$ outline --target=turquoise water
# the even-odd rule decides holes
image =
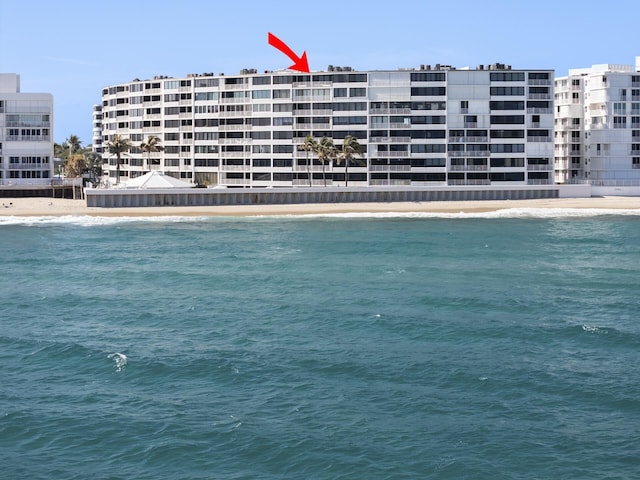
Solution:
[[[504,214],[385,217],[94,219],[0,219],[0,478],[17,479],[267,479],[302,478],[325,479],[639,479],[640,381],[640,211],[617,216],[559,211],[510,212]]]

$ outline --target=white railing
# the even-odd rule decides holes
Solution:
[[[540,86],[551,85],[551,80],[549,79],[529,79],[528,81],[528,85],[535,85]]]
[[[372,172],[382,172],[386,171],[391,172],[411,172],[411,165],[370,165],[368,169]]]
[[[392,108],[383,108],[381,109],[371,108],[370,111],[371,114],[390,114],[394,115],[401,114],[410,114],[412,109],[408,108],[402,108],[398,109]]]
[[[410,137],[371,137],[369,140],[370,143],[410,143],[411,139]]]

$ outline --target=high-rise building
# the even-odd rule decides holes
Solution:
[[[35,185],[49,183],[53,173],[53,95],[46,93],[20,93],[20,77],[16,74],[0,74],[0,185]]]
[[[604,64],[581,69],[571,69],[567,77],[560,77],[555,80],[555,148],[556,180],[560,182],[589,182],[595,187],[640,187],[640,57],[636,57],[636,66]]]
[[[393,71],[355,71],[348,67],[330,67],[324,72],[303,73],[284,71],[258,73],[252,69],[242,70],[239,75],[192,74],[182,78],[157,77],[106,87],[102,92],[101,114],[101,139],[94,135],[94,150],[106,146],[116,133],[130,139],[133,146],[120,169],[123,181],[153,169],[200,184],[236,187],[331,185],[370,186],[403,185],[423,186],[470,185],[528,185],[553,183],[553,70],[514,70],[504,63],[461,69],[440,65]],[[314,153],[300,148],[309,134],[318,140],[328,136],[339,148],[346,136],[354,136],[365,149],[349,166],[334,161],[323,164]],[[105,178],[114,184],[116,176],[116,159],[104,147]],[[159,137],[162,151],[143,153],[138,146],[152,135]]]

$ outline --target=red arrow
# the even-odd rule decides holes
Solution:
[[[274,47],[279,50],[290,58],[295,63],[289,67],[289,69],[308,73],[310,72],[306,55],[306,51],[299,57],[281,40],[270,32],[268,34],[268,44]]]

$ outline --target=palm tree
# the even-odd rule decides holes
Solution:
[[[147,153],[147,165],[144,170],[146,171],[150,161],[150,154],[153,152],[159,152],[165,150],[160,144],[160,138],[154,135],[152,135],[147,138],[147,141],[140,144],[140,148],[142,151]]]
[[[316,143],[316,149],[314,150],[322,164],[323,172],[323,177],[324,185],[326,188],[326,176],[325,165],[329,163],[337,157],[337,150],[334,144],[332,139],[325,136],[320,141]]]
[[[122,153],[129,151],[131,147],[131,141],[129,138],[121,136],[120,134],[115,134],[111,137],[111,141],[107,143],[106,148],[109,153],[115,155],[117,160],[116,165],[116,185],[119,184],[120,178],[120,173],[121,157]]]
[[[90,178],[92,182],[96,182],[98,177],[102,176],[102,165],[103,161],[101,156],[95,152],[88,152],[84,154],[87,167],[90,174]]]
[[[81,149],[81,143],[82,143],[78,136],[72,134],[64,141],[67,145],[69,152],[69,160],[73,155],[75,153]]]
[[[309,157],[309,151],[316,152],[318,143],[314,137],[309,133],[305,138],[304,143],[298,148],[306,152],[306,158],[308,177],[310,188],[312,185],[312,176],[310,168]]]
[[[353,160],[355,155],[363,155],[364,148],[358,141],[354,136],[347,135],[343,141],[341,150],[338,155],[337,160],[338,164],[344,163],[345,167],[345,187],[348,186],[348,169],[350,161]]]

